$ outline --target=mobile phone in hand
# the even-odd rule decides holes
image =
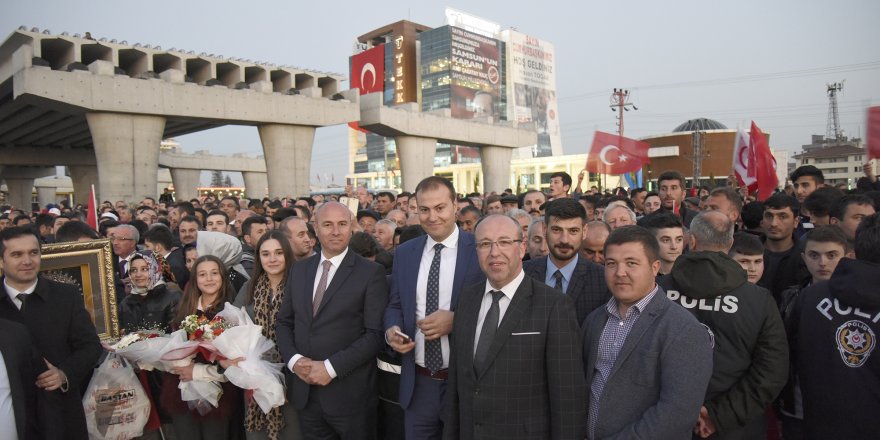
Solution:
[[[412,340],[409,336],[405,334],[398,330],[395,330],[394,333],[404,339],[404,344],[408,344],[413,341]]]

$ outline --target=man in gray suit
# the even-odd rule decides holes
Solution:
[[[526,251],[522,230],[514,219],[501,215],[492,215],[480,222],[476,229],[476,245],[479,264],[488,281],[467,287],[460,296],[454,325],[445,409],[444,440],[489,439],[583,439],[586,419],[586,384],[584,380],[579,328],[571,298],[537,280],[524,275],[521,260]]]
[[[712,371],[712,344],[708,331],[686,310],[673,304],[654,280],[660,267],[658,242],[650,232],[639,226],[624,226],[613,231],[605,244],[605,278],[612,296],[606,305],[593,311],[584,322],[584,368],[589,391],[587,439],[630,439],[634,438],[689,439],[699,416],[702,403]]]

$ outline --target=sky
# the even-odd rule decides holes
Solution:
[[[700,0],[534,1],[407,1],[357,2],[346,0],[332,2],[270,1],[247,3],[220,0],[209,3],[168,1],[128,2],[100,0],[28,1],[0,0],[0,33],[7,35],[21,25],[49,30],[53,33],[70,32],[170,47],[345,74],[356,36],[404,18],[431,27],[443,26],[447,5],[553,43],[556,50],[556,76],[563,149],[566,154],[587,153],[595,130],[616,131],[615,114],[608,108],[612,88],[626,88],[638,110],[625,113],[625,135],[634,138],[666,133],[688,119],[707,116],[733,128],[753,121],[770,136],[771,148],[796,152],[816,134],[825,134],[828,109],[826,83],[845,81],[839,100],[841,126],[849,137],[864,137],[867,107],[880,105],[880,25],[880,1],[748,0],[721,2]],[[185,152],[208,150],[215,154],[263,154],[256,128],[228,126],[177,138]],[[339,184],[348,170],[347,134],[344,125],[317,130],[312,155],[312,181],[332,175]],[[232,173],[233,182],[241,182],[240,174]]]

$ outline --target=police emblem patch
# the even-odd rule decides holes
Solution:
[[[857,368],[863,365],[876,345],[876,339],[874,331],[866,324],[858,320],[851,320],[838,327],[836,334],[836,342],[843,361],[849,367]]]

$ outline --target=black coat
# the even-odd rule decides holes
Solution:
[[[24,312],[20,311],[5,292],[0,299],[0,318],[16,321],[25,325],[29,331],[36,347],[47,361],[64,372],[68,379],[69,387],[67,392],[56,390],[50,393],[50,400],[46,403],[59,414],[63,421],[57,428],[62,430],[62,436],[66,439],[84,439],[88,438],[81,396],[85,389],[90,374],[95,367],[102,350],[92,319],[84,306],[82,295],[72,286],[49,280],[40,276],[34,292],[28,298]],[[0,278],[0,283],[6,281]]]
[[[134,294],[128,294],[119,306],[119,315],[120,329],[130,332],[137,330],[160,329],[167,333],[171,333],[171,326],[182,295],[178,289],[165,284],[160,284],[143,296]]]
[[[18,440],[28,440],[42,438],[40,423],[44,420],[39,420],[37,413],[37,397],[40,392],[34,384],[38,375],[45,371],[46,367],[32,343],[31,337],[26,327],[19,323],[7,320],[0,320],[0,353],[2,353],[9,382]]]

